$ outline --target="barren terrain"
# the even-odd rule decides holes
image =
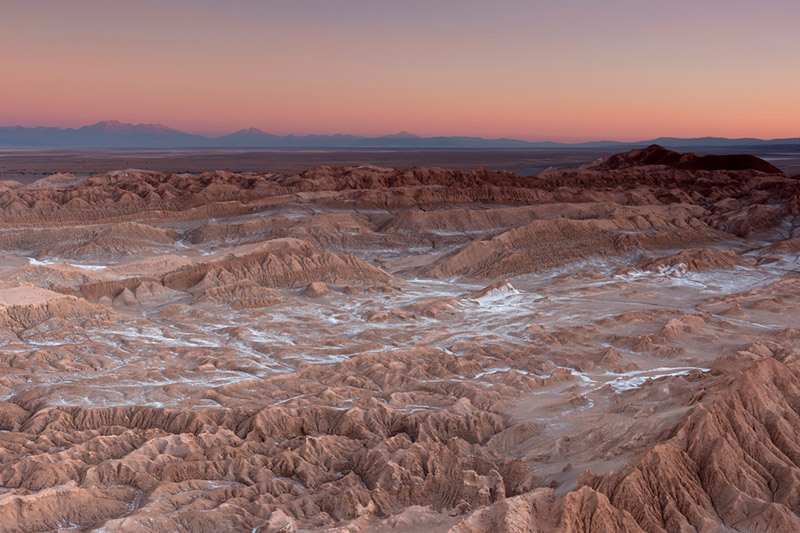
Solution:
[[[510,170],[522,175],[535,174],[553,166],[579,166],[616,151],[612,149],[571,148],[567,149],[451,149],[447,150],[435,149],[296,149],[135,149],[61,148],[0,148],[0,180],[12,179],[26,184],[54,173],[70,173],[82,177],[129,168],[179,173],[199,173],[210,170],[223,170],[233,172],[263,172],[266,168],[273,172],[300,173],[311,167],[323,165],[338,167],[369,165],[397,168],[408,168],[413,166],[440,167],[468,171],[481,167],[493,170]],[[791,153],[777,161],[781,169],[800,169],[800,155]]]
[[[0,191],[0,531],[299,531],[582,532],[799,531],[800,519],[800,181],[755,157],[692,158],[653,147],[614,156],[580,168],[552,168],[528,178],[506,171],[320,166],[300,172],[182,173],[125,169],[96,175],[55,174],[28,184],[4,180]]]

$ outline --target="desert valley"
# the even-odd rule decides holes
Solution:
[[[122,169],[88,176],[57,173],[27,184],[4,180],[0,192],[0,531],[230,531],[623,532],[799,531],[800,523],[800,180],[753,156],[693,156],[653,146],[600,159],[579,168],[552,168],[528,177],[505,171],[319,166],[299,172],[182,173]]]

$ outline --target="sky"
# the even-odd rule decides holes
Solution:
[[[630,141],[665,136],[800,137],[800,3],[796,0],[677,0],[658,2],[647,0],[425,0],[219,0],[0,0],[0,125],[76,127],[104,120],[163,124],[192,133],[221,134],[252,126],[276,134],[344,133],[369,136],[408,131],[424,136],[457,135],[563,141],[615,140]]]

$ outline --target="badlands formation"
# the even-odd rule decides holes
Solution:
[[[631,532],[800,531],[800,182],[759,159],[746,156],[696,157],[653,147],[607,158],[580,169],[552,169],[528,178],[507,172],[317,167],[298,174],[209,172],[189,175],[129,170],[88,177],[54,175],[28,185],[0,182],[0,531],[98,530],[111,532],[170,531]]]

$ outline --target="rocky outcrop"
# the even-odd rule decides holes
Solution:
[[[748,264],[749,261],[733,250],[701,249],[688,249],[677,253],[666,256],[653,259],[649,259],[640,264],[640,268],[650,270],[659,270],[663,271],[670,268],[679,267],[687,270],[696,271],[714,268],[728,268]]]
[[[621,169],[639,166],[664,166],[670,168],[695,171],[700,170],[710,171],[719,170],[726,170],[739,171],[754,170],[769,174],[782,174],[778,168],[764,160],[754,156],[745,154],[737,155],[707,155],[701,156],[691,153],[684,154],[666,149],[658,145],[654,144],[644,149],[635,149],[625,153],[617,154],[604,158],[600,161],[588,166],[587,168],[602,170],[610,170]]]
[[[579,489],[556,501],[551,491],[540,489],[479,510],[450,531],[454,533],[491,530],[500,532],[523,531],[651,531],[655,532],[710,531],[724,527],[736,531],[794,531],[800,527],[795,490],[800,472],[796,464],[800,439],[800,368],[796,363],[784,364],[770,358],[737,372],[723,380],[714,388],[713,399],[694,408],[666,435],[664,441],[653,446],[641,459],[619,471],[596,477],[588,472],[581,476]]]
[[[371,284],[391,282],[394,278],[389,274],[374,266],[352,255],[341,257],[331,253],[320,251],[306,242],[295,239],[276,239],[269,242],[266,250],[243,256],[232,256],[216,261],[209,261],[196,266],[183,268],[164,276],[163,281],[166,287],[177,290],[201,289],[244,280],[266,287],[301,287],[313,282],[323,282],[336,285],[344,285],[352,283]]]

